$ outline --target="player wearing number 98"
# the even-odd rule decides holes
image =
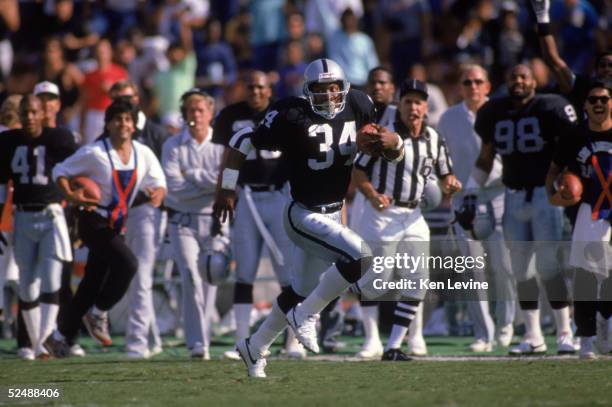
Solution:
[[[353,161],[357,152],[356,137],[357,129],[375,120],[375,109],[371,100],[362,91],[352,90],[341,68],[331,59],[318,59],[309,64],[305,71],[304,98],[286,98],[272,105],[263,121],[256,130],[245,129],[236,133],[230,142],[231,150],[225,163],[221,184],[215,204],[215,214],[224,220],[233,213],[238,170],[252,148],[281,151],[288,163],[292,200],[286,207],[283,218],[286,230],[291,240],[298,246],[292,259],[292,286],[277,298],[269,315],[259,329],[249,338],[239,341],[237,348],[252,377],[265,377],[265,355],[271,343],[289,323],[295,332],[298,339],[307,349],[318,353],[316,326],[318,314],[327,304],[360,278],[362,269],[368,269],[372,256],[362,251],[362,239],[354,232],[341,224],[341,211],[350,179]],[[385,156],[392,159],[403,156],[402,142],[399,136],[386,130],[380,134]]]
[[[54,327],[59,309],[59,292],[61,281],[62,261],[72,261],[72,255],[66,223],[60,202],[62,197],[51,176],[53,166],[71,155],[77,148],[72,134],[64,129],[43,127],[44,116],[41,101],[37,96],[27,95],[20,102],[19,113],[23,128],[5,132],[0,135],[0,210],[4,203],[7,182],[12,179],[14,187],[14,203],[16,207],[14,231],[14,246],[16,262],[20,271],[19,298],[22,314],[32,345],[38,358],[46,358],[48,355],[41,342],[48,336]]]
[[[541,330],[538,306],[538,282],[529,265],[535,252],[535,265],[554,312],[557,326],[557,349],[559,353],[574,353],[569,316],[569,297],[556,256],[556,245],[548,243],[534,245],[525,243],[531,241],[559,241],[562,237],[562,212],[548,202],[545,186],[546,175],[558,140],[570,135],[577,119],[576,112],[566,99],[556,95],[535,95],[535,79],[531,69],[524,65],[517,65],[511,69],[508,79],[509,96],[490,100],[481,107],[477,114],[474,128],[482,139],[481,150],[472,176],[482,186],[490,173],[496,153],[502,156],[502,181],[506,187],[504,216],[502,220],[504,236],[510,250],[511,266],[517,281],[517,293],[526,323],[525,339],[516,347],[511,349],[510,354],[530,354],[547,352]]]

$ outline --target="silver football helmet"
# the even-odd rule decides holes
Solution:
[[[335,62],[329,59],[316,59],[307,66],[304,75],[304,85],[303,92],[310,104],[314,112],[328,119],[332,119],[344,109],[346,102],[346,98],[350,88],[350,84],[346,79],[345,75],[341,67]],[[313,84],[324,84],[338,82],[341,91],[332,93],[321,93],[313,92],[312,87]],[[340,101],[336,100],[339,95]]]

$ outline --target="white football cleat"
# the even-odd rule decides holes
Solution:
[[[514,332],[512,323],[499,328],[497,336],[497,343],[502,347],[509,347],[512,341]]]
[[[377,360],[381,358],[384,351],[382,344],[379,339],[378,341],[371,340],[365,342],[362,347],[360,351],[355,355],[358,358],[367,360],[372,359]]]
[[[414,336],[416,337],[409,338],[407,342],[408,344],[408,355],[413,356],[426,356],[428,352],[426,343],[423,336]]]
[[[594,350],[594,337],[580,337],[580,347],[579,358],[583,360],[594,360],[598,358]]]
[[[285,348],[286,352],[286,356],[291,359],[297,359],[302,360],[307,357],[307,353],[303,345],[297,341],[297,338],[293,338],[293,340],[288,341]]]
[[[509,354],[514,356],[529,355],[542,355],[546,353],[547,347],[544,341],[544,338],[541,338],[536,341],[527,339],[523,340],[520,344],[510,349]]]
[[[232,350],[228,350],[223,353],[223,358],[229,360],[241,360],[240,354],[234,349],[230,349]]]
[[[31,361],[35,360],[35,353],[33,349],[28,347],[22,347],[17,350],[17,355],[20,359],[25,360]]]
[[[477,339],[476,341],[469,345],[469,349],[471,352],[478,353],[489,353],[493,351],[493,346],[492,342],[488,342],[482,339]]]
[[[250,338],[246,338],[239,341],[236,346],[236,350],[245,364],[247,368],[249,377],[258,378],[266,378],[265,368],[267,364],[266,359],[250,349]]]
[[[86,354],[83,348],[77,343],[76,343],[72,345],[69,350],[69,354],[70,356],[79,357],[84,357]]]
[[[610,340],[609,325],[609,321],[603,318],[599,312],[597,312],[596,319],[596,330],[597,334],[595,338],[594,344],[599,353],[604,355],[608,354],[612,352],[612,344]]]
[[[575,354],[576,352],[573,335],[571,331],[562,333],[557,338],[557,355],[566,355]]]
[[[300,312],[299,305],[290,309],[286,316],[288,323],[293,330],[298,341],[308,350],[314,353],[319,353],[319,349],[316,325],[319,318],[319,314],[302,315]]]

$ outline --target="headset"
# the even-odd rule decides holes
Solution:
[[[188,98],[194,95],[198,95],[207,98],[211,98],[210,94],[198,87],[195,87],[190,89],[183,94],[180,99],[180,110],[183,121],[185,121],[189,127],[193,127],[195,123],[191,122],[187,122],[186,112],[186,108],[185,103]]]

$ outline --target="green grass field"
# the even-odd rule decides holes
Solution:
[[[119,338],[114,346],[104,353],[88,339],[83,341],[89,357],[47,361],[25,362],[15,358],[12,341],[0,341],[0,403],[5,405],[13,403],[5,397],[9,387],[59,387],[63,393],[61,398],[50,405],[104,405],[161,406],[192,405],[196,406],[279,405],[290,407],[301,406],[378,406],[382,405],[415,406],[612,406],[612,358],[587,362],[575,358],[468,360],[421,360],[405,363],[361,362],[323,361],[295,361],[272,359],[267,366],[268,380],[248,380],[243,363],[219,360],[219,355],[230,346],[230,342],[222,342],[213,347],[213,361],[194,361],[189,359],[183,346],[171,346],[177,342],[168,342],[163,354],[146,361],[127,361],[121,352],[122,343]],[[428,342],[431,355],[442,356],[451,354],[468,355],[464,350],[470,338],[433,338]],[[351,353],[359,344],[350,339],[345,354]],[[22,400],[19,405],[42,405],[42,401]]]

